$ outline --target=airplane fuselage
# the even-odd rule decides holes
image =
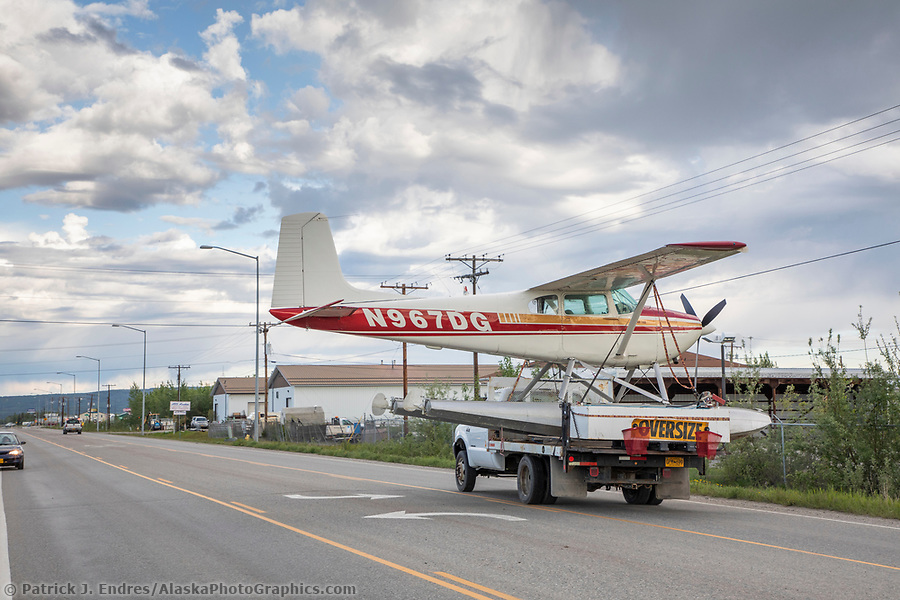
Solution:
[[[630,313],[618,314],[613,307],[605,314],[565,314],[564,309],[552,314],[534,311],[536,300],[552,298],[556,293],[531,290],[527,292],[437,299],[433,298],[384,300],[348,303],[288,322],[298,327],[418,344],[433,348],[445,348],[559,363],[573,357],[591,364],[618,367],[641,366],[667,362],[694,344],[703,332],[699,319],[685,313],[646,308],[642,312],[624,354],[618,354],[618,346],[632,318]],[[313,307],[271,309],[276,318],[286,320]],[[560,296],[557,306],[566,306],[567,298]]]

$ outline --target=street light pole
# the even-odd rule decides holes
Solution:
[[[97,394],[97,401],[96,424],[96,429],[99,433],[99,413],[100,391],[100,359],[94,358],[87,356],[81,355],[77,355],[76,358],[82,358],[96,361],[98,364]]]
[[[61,374],[68,375],[73,377],[73,395],[72,400],[75,401],[75,395],[77,394],[76,389],[76,375],[72,373],[62,372],[58,372],[55,374]],[[67,401],[65,404],[65,413],[64,418],[68,418],[68,411],[69,407]]]
[[[255,385],[254,408],[254,441],[258,442],[259,438],[259,344],[260,325],[259,316],[259,257],[250,255],[226,248],[218,246],[206,245],[201,245],[199,249],[217,249],[248,258],[252,259],[256,261],[256,323],[255,327],[256,331],[255,338]]]
[[[57,382],[49,382],[49,381],[45,383],[47,383],[59,386],[59,396],[60,394],[59,403],[59,411],[61,411],[63,402],[62,399],[62,384]],[[59,413],[57,413],[57,420],[59,425],[61,425],[61,418]],[[51,412],[53,409],[53,400],[51,395]]]
[[[113,324],[112,327],[120,327],[140,332],[143,334],[143,360],[142,389],[141,422],[141,435],[145,435],[144,425],[146,417],[145,408],[146,371],[146,350],[147,338],[146,331],[132,326],[117,324]]]

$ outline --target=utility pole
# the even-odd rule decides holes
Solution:
[[[264,379],[266,383],[264,395],[264,413],[266,416],[266,423],[268,423],[269,412],[268,395],[268,349],[267,334],[272,325],[268,323],[261,323],[259,329],[263,334],[264,344],[263,342],[264,356]]]
[[[106,429],[108,433],[110,429],[110,400],[111,388],[116,386],[113,384],[106,384],[107,390],[107,394]]]
[[[177,365],[175,366],[169,366],[170,369],[177,369],[177,398],[180,403],[181,399],[181,369],[190,369],[190,366]],[[175,424],[177,424],[177,419],[174,414],[173,416]],[[173,437],[176,430],[174,423],[173,425]]]
[[[407,291],[422,290],[427,290],[429,285],[419,286],[415,284],[399,284],[389,285],[382,283],[380,287],[386,289],[393,289],[405,296]],[[402,373],[403,395],[404,399],[408,393],[407,347],[407,342],[402,342],[402,358],[403,364]],[[404,415],[403,433],[404,437],[408,435],[408,416]]]
[[[472,273],[456,276],[454,278],[461,282],[464,278],[472,282],[472,294],[477,295],[477,282],[479,277],[490,274],[487,269],[482,269],[487,263],[494,262],[501,262],[504,260],[500,257],[489,258],[484,255],[480,257],[473,255],[469,256],[453,257],[448,255],[445,260],[461,262],[471,266]],[[477,401],[480,397],[479,382],[478,353],[473,351],[473,360],[474,390],[473,399]]]

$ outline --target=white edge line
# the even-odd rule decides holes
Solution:
[[[3,501],[2,485],[3,477],[0,473],[0,597],[4,600],[11,599],[13,596],[8,593],[11,588],[11,574],[9,558],[9,549],[7,531],[7,523]]]
[[[747,507],[726,503],[721,503],[698,500],[673,499],[668,502],[678,502],[698,504],[708,507],[714,507],[729,508],[755,512],[759,512],[788,517],[796,517],[814,519],[827,521],[844,524],[857,525],[881,528],[893,530],[900,530],[900,527],[895,526],[840,519],[820,516],[795,513],[783,510]],[[803,507],[796,507],[805,510],[827,510],[825,509],[806,509]],[[610,491],[606,493],[612,494],[617,492]]]

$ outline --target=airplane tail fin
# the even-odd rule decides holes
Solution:
[[[327,217],[320,213],[299,213],[282,218],[271,306],[273,308],[286,308],[320,306],[340,300],[348,301],[369,300],[381,295],[376,292],[368,292],[351,286],[343,277]]]

